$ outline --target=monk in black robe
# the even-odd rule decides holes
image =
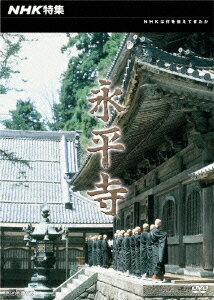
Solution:
[[[125,238],[126,234],[127,233],[123,233],[122,248],[121,253],[122,251],[121,256],[122,263],[121,266],[121,271],[125,272],[126,271],[125,260],[125,242],[126,236]]]
[[[92,256],[93,266],[97,266],[97,236],[94,236],[93,239],[92,252]]]
[[[149,224],[145,223],[144,225],[143,223],[143,230],[141,234],[140,241],[140,257],[141,271],[141,275],[146,276],[148,275],[148,266],[147,261],[148,249],[147,251],[148,245],[147,246],[148,241],[149,229]]]
[[[87,245],[88,251],[87,250],[88,254],[88,262],[89,266],[92,266],[93,265],[92,254],[92,244],[93,246],[92,236],[89,236]]]
[[[117,231],[114,235],[113,244],[112,248],[113,246],[113,267],[116,271],[118,268],[118,261],[117,252],[118,254],[117,247],[117,242],[118,236]]]
[[[120,231],[118,236],[117,243],[117,249],[118,265],[118,269],[116,270],[120,271],[123,271],[123,250],[122,246],[123,238],[123,231]]]
[[[152,230],[156,227],[154,226],[156,225],[152,224],[150,226],[150,231],[148,232],[147,243],[147,276],[151,278],[152,276],[152,254],[153,256],[152,249],[152,238],[151,234]]]
[[[129,228],[126,233],[124,235],[124,243],[123,241],[124,245],[124,271],[126,271],[128,275],[131,271],[131,238],[132,232]]]
[[[131,256],[131,272],[129,272],[133,275],[135,275],[136,263],[136,258],[135,260],[136,255],[135,250],[135,229],[132,230],[132,236],[131,234],[130,240]]]
[[[140,258],[140,245],[141,229],[140,227],[136,227],[135,232],[135,236],[134,234],[135,240],[135,275],[139,277],[141,274],[141,270],[140,272],[141,267]]]
[[[155,224],[155,228],[150,231],[149,238],[149,246],[151,247],[151,251],[152,255],[150,257],[150,261],[149,272],[151,277],[152,275],[152,279],[157,280],[163,280],[163,277],[165,273],[165,266],[168,262],[168,252],[167,237],[167,233],[162,230],[161,227],[161,221],[160,219],[156,219]]]
[[[108,242],[107,237],[108,239],[107,235],[103,235],[102,246],[102,254],[103,258],[102,263],[102,267],[107,268],[109,267],[111,260],[111,250],[109,245]]]
[[[85,241],[84,249],[85,251],[85,263],[88,264],[88,238],[86,238]]]
[[[97,245],[96,249],[97,255],[97,264],[98,266],[102,266],[103,255],[102,250],[102,235],[99,235],[97,241]]]

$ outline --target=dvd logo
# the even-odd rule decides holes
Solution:
[[[207,292],[208,288],[208,286],[200,285],[195,285],[197,286],[192,286],[192,293],[199,294],[205,294]]]
[[[30,15],[38,14],[40,15],[41,14],[40,9],[44,6],[39,6],[35,5],[31,6],[31,5],[26,6],[24,5],[18,5],[14,7],[15,6],[11,5],[9,6],[8,15],[9,15],[13,14],[18,15],[28,14],[26,15],[32,14]]]

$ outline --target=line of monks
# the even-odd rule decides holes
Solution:
[[[118,271],[124,272],[128,275],[134,275],[140,277],[148,277],[157,280],[163,280],[163,276],[165,273],[165,264],[167,264],[168,260],[167,234],[161,228],[161,219],[156,219],[154,224],[150,225],[145,223],[143,226],[143,230],[139,227],[134,228],[133,230],[129,229],[127,231],[123,230],[117,230],[112,241],[108,239],[107,235],[89,236],[86,247],[86,262],[91,266],[100,266],[106,268],[113,264],[113,268]]]

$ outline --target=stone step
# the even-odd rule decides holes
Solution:
[[[61,292],[56,292],[55,294],[55,298],[56,297],[60,296]]]
[[[76,287],[76,285],[72,283],[68,283],[67,286],[67,288],[71,291],[75,289]]]
[[[54,300],[61,300],[62,298],[62,293],[61,292],[57,292],[56,291]]]
[[[62,296],[57,296],[53,299],[56,300],[61,300],[65,297],[61,295]]]
[[[89,276],[81,274],[78,276],[78,280],[79,279],[83,281],[87,280]]]
[[[84,272],[86,276],[91,276],[96,272],[94,271],[93,271],[89,268],[85,268],[85,272]]]
[[[56,295],[54,300],[63,300],[65,296],[67,296],[69,294],[85,281],[86,281],[89,277],[90,276],[94,274],[94,272],[90,271],[87,272],[88,274],[85,273],[85,269],[83,272],[79,274],[75,277],[68,283],[62,287],[60,292],[56,292]]]
[[[79,279],[73,279],[72,282],[73,286],[74,284],[75,286],[76,287],[83,283],[83,281]]]
[[[62,287],[61,290],[61,296],[62,294],[65,295],[69,292],[69,288],[67,288],[67,285],[66,287]]]

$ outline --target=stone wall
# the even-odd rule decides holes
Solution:
[[[76,298],[74,299],[77,300],[84,300],[86,299],[93,300],[95,299],[96,291],[96,286],[94,283],[92,286],[84,290],[85,291]]]
[[[95,297],[96,291],[97,275],[97,271],[87,272],[87,267],[86,269],[82,268],[75,274],[66,281],[61,285],[54,290],[56,297],[55,299],[58,299],[57,293],[64,293],[62,294],[64,295],[60,294],[59,299],[62,300],[87,300],[85,299],[93,300]],[[86,275],[86,279],[82,281],[80,278],[81,275]],[[73,281],[75,280],[79,280],[79,284],[74,286]],[[67,289],[70,292],[62,292],[63,288]]]
[[[159,282],[155,283],[150,280],[144,280],[125,276],[116,274],[114,270],[105,270],[101,269],[98,270],[96,287],[96,294],[94,299],[89,293],[88,297],[85,293],[86,298],[78,298],[74,300],[78,300],[83,299],[106,300],[182,300],[186,299],[191,300],[214,300],[214,283],[194,283],[183,284],[163,283]],[[92,268],[85,272],[92,272]]]

